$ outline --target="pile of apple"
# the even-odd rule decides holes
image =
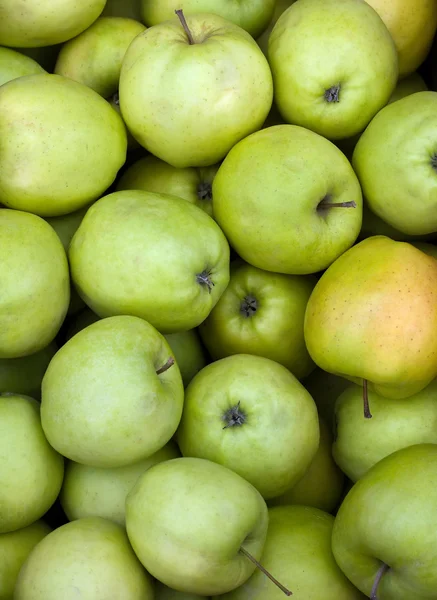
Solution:
[[[225,600],[278,600],[288,595],[300,600],[437,600],[437,246],[437,95],[417,71],[433,60],[432,44],[437,27],[437,0],[63,0],[1,0],[0,17],[0,600],[192,600],[217,596]]]

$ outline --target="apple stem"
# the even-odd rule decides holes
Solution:
[[[370,411],[368,396],[368,383],[366,379],[363,379],[363,394],[364,412],[364,416],[367,420],[368,419],[372,418],[372,415]]]
[[[159,375],[167,371],[171,366],[175,364],[175,361],[173,357],[169,357],[165,364],[156,371],[156,374]]]
[[[318,208],[320,209],[337,207],[346,208],[356,208],[356,204],[355,201],[351,201],[335,203],[331,203],[322,201],[322,203],[320,203]]]
[[[198,184],[197,189],[197,195],[200,200],[207,200],[212,201],[213,196],[212,193],[212,183],[204,181],[203,181]]]
[[[191,32],[189,28],[182,9],[177,9],[179,10],[175,10],[175,12],[179,19],[184,30],[187,35],[189,42],[190,45],[194,45],[195,43],[194,39]]]
[[[244,547],[240,547],[240,552],[247,558],[264,574],[287,596],[291,596],[292,592],[285,587],[262,566]]]
[[[370,600],[378,600],[377,591],[381,580],[383,576],[389,568],[387,564],[383,563],[377,572],[372,588],[370,598]]]

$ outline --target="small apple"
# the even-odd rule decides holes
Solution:
[[[0,468],[2,483],[0,490],[0,533],[6,533],[27,527],[43,516],[55,501],[61,488],[64,471],[63,458],[49,445],[41,426],[39,402],[29,397],[6,393],[0,395]]]
[[[79,598],[83,600],[94,600],[106,598],[129,600],[154,600],[152,580],[141,565],[129,544],[125,531],[121,526],[102,518],[90,517],[67,523],[47,535],[31,552],[20,571],[14,593],[14,600],[75,600]]]
[[[277,125],[254,133],[234,146],[221,165],[213,182],[213,214],[232,246],[241,258],[254,266],[264,270],[288,274],[308,274],[323,270],[354,243],[360,231],[362,219],[362,195],[358,180],[349,162],[333,143],[306,128],[290,125]]]
[[[176,16],[139,34],[128,48],[122,64],[119,91],[121,113],[129,130],[142,146],[161,159],[175,167],[202,167],[214,165],[222,159],[236,142],[261,127],[271,107],[273,94],[272,78],[268,62],[252,37],[240,27],[214,14],[196,14],[185,17],[179,10],[180,19]]]
[[[41,73],[45,73],[45,70],[33,59],[10,48],[0,47],[0,86],[9,81],[22,76]]]
[[[41,412],[42,426],[51,445],[70,460],[91,466],[109,468],[132,464],[150,456],[168,442],[175,432],[181,417],[183,401],[183,385],[180,373],[171,350],[164,337],[148,323],[136,317],[120,316],[100,320],[75,335],[54,356],[43,378]]]
[[[48,346],[34,354],[23,357],[12,359],[0,359],[0,393],[11,392],[21,395],[26,395],[39,400],[41,396],[41,383],[46,370],[51,360],[58,349],[55,342],[51,342]]]

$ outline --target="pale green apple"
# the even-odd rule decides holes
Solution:
[[[172,18],[177,9],[182,9],[187,16],[197,13],[211,13],[219,16],[243,28],[255,38],[261,34],[267,27],[273,15],[275,7],[275,0],[153,0],[141,0],[142,10],[142,17],[147,26],[155,25]]]
[[[164,334],[195,328],[206,318],[221,296],[229,281],[229,246],[223,233],[213,219],[197,206],[173,196],[137,190],[114,192],[98,201],[88,211],[70,245],[69,256],[73,281],[79,293],[89,307],[101,317],[120,314],[131,314],[145,319]]]
[[[303,328],[306,305],[317,280],[310,276],[285,275],[262,270],[241,261],[237,261],[231,265],[230,283],[209,316],[199,327],[199,332],[210,355],[215,360],[236,354],[252,354],[265,357],[284,365],[299,379],[309,374],[315,366],[306,349]]]
[[[268,501],[268,506],[287,505],[299,505],[310,506],[331,513],[339,504],[344,486],[344,476],[334,461],[331,450],[333,439],[331,431],[322,419],[319,419],[320,435],[320,441],[318,449],[310,465],[301,479],[282,495]]]
[[[181,418],[184,392],[181,375],[170,348],[164,337],[148,323],[136,317],[119,316],[100,320],[75,335],[54,356],[43,379],[41,411],[42,425],[50,444],[67,458],[86,465],[107,468],[129,465],[146,458],[164,446],[174,434]]]
[[[394,241],[384,236],[374,236],[359,243],[339,257],[319,279],[307,305],[304,327],[306,345],[314,361],[324,370],[362,384],[367,380],[370,389],[383,396],[396,399],[406,398],[425,388],[437,375],[437,306],[435,299],[437,284],[437,261],[407,243]]]
[[[256,560],[260,559],[266,537],[268,524],[268,513],[266,504],[259,492],[248,482],[232,471],[218,464],[197,458],[177,458],[154,466],[143,474],[129,494],[126,501],[126,526],[130,542],[136,554],[147,570],[164,584],[179,591],[204,595],[214,595],[227,592],[244,583],[254,571],[255,565],[243,554],[242,549],[250,553]]]
[[[0,199],[3,204],[12,208],[36,213],[42,216],[56,216],[69,213],[83,207],[99,197],[113,182],[126,157],[126,131],[121,119],[106,101],[95,92],[84,85],[58,75],[41,74],[21,77],[0,86],[0,151],[3,158],[0,165]]]
[[[193,378],[207,363],[205,352],[198,333],[196,329],[164,335],[174,355],[180,370],[183,382],[186,388]]]
[[[166,586],[157,580],[155,583],[154,590],[155,596],[154,600],[210,600],[205,596],[199,596],[198,594],[194,594],[182,592],[172,589]]]
[[[32,74],[45,73],[45,70],[33,59],[10,48],[0,47],[0,85],[19,77]]]
[[[315,455],[319,444],[319,427],[316,407],[310,395],[294,376],[283,366],[267,358],[245,354],[237,354],[212,363],[203,369],[195,376],[186,390],[183,414],[177,433],[177,440],[183,455],[208,459],[225,466],[239,474],[257,488],[264,498],[272,498],[282,494],[296,483],[304,475]]]
[[[0,393],[10,392],[27,395],[39,400],[41,396],[41,383],[44,375],[49,363],[58,349],[55,342],[51,342],[48,346],[34,354],[23,357],[12,359],[0,359]]]
[[[186,26],[190,36],[186,33],[177,16],[148,30],[136,37],[129,47],[122,64],[119,91],[121,113],[129,130],[142,146],[158,157],[175,167],[211,166],[222,160],[235,143],[261,127],[271,107],[273,94],[272,78],[268,62],[251,35],[238,26],[214,14],[187,15]]]
[[[394,228],[404,233],[415,236],[437,232],[437,190],[435,183],[437,172],[437,143],[433,141],[437,133],[437,92],[421,91],[403,98],[383,108],[374,118],[361,137],[355,148],[353,156],[353,166],[359,178],[365,196],[371,210]]]
[[[55,501],[61,488],[64,471],[63,458],[49,444],[41,427],[40,406],[37,401],[29,397],[6,393],[0,395],[0,468],[2,483],[0,490],[0,533],[5,533],[26,527],[42,517]]]
[[[20,569],[30,553],[33,549],[46,535],[52,531],[50,527],[43,521],[37,521],[29,526],[12,532],[0,534],[0,600],[13,600],[14,596],[14,590]]]
[[[296,0],[276,0],[274,12],[272,17],[268,26],[260,36],[256,40],[261,49],[266,56],[268,52],[268,43],[270,35],[274,26],[279,18]]]
[[[51,227],[41,218],[33,214],[1,208],[0,214],[0,359],[18,358],[36,353],[46,347],[54,339],[60,328],[67,312],[70,298],[69,269],[66,254],[58,237]]]
[[[119,525],[105,519],[94,517],[89,517],[65,524],[49,534],[34,548],[21,569],[14,594],[14,600],[86,600],[109,598],[128,600],[154,600],[153,585],[151,578],[141,565],[130,546],[124,529]]]
[[[268,56],[274,80],[275,100],[282,115],[287,122],[306,127],[330,139],[347,138],[361,132],[380,109],[386,105],[396,85],[398,77],[398,58],[396,48],[390,33],[377,13],[365,1],[347,0],[300,0],[292,5],[278,20],[269,38]]]
[[[82,2],[67,0],[26,0],[25,6],[15,0],[2,0],[0,28],[0,44],[5,46],[24,47],[34,47],[47,46],[64,42],[76,36],[89,27],[100,15],[105,5],[105,0],[90,0],[86,2]]]
[[[331,549],[331,536],[334,520],[332,516],[316,508],[300,506],[283,506],[269,509],[269,525],[267,537],[261,560],[262,564],[293,593],[292,598],[298,600],[364,600],[364,596],[348,581],[335,562]],[[228,594],[220,596],[221,600],[282,600],[285,594],[257,570],[243,586]]]
[[[435,567],[437,560],[437,444],[420,444],[401,449],[389,455],[372,467],[352,488],[341,505],[334,524],[332,539],[332,548],[336,561],[349,579],[368,597],[378,577],[382,575],[374,598],[381,600],[432,600],[436,598],[437,574]]]
[[[130,44],[136,36],[143,32],[146,28],[143,24],[135,20],[121,17],[100,17],[85,31],[78,36],[64,44],[59,54],[55,68],[55,73],[77,81],[89,87],[105,98],[112,96],[118,89],[121,66],[125,54]]]
[[[141,0],[107,0],[103,11],[102,16],[107,16],[129,18],[134,19],[138,21],[142,21],[141,8]]]
[[[415,72],[404,78],[399,80],[387,104],[389,104],[417,92],[423,91],[427,91],[428,87],[424,80],[420,74]]]
[[[350,385],[350,381],[342,377],[337,376],[327,372],[317,367],[309,376],[301,382],[313,398],[316,404],[319,414],[331,430],[333,422],[335,402],[340,394]]]
[[[176,168],[152,155],[139,159],[124,172],[117,185],[117,191],[138,189],[151,192],[175,195],[197,205],[211,216],[213,211],[212,204],[212,182],[220,165],[201,168],[190,167],[182,168]]]
[[[125,503],[127,495],[134,486],[140,475],[157,463],[179,457],[180,453],[175,443],[170,441],[165,446],[149,457],[131,465],[109,469],[91,467],[70,461],[66,462],[64,481],[60,496],[60,500],[63,510],[70,521],[82,518],[95,516],[105,518],[125,526]]]
[[[386,456],[402,448],[421,443],[437,443],[437,379],[419,392],[407,398],[396,400],[389,399],[369,391],[369,400],[374,419],[363,419],[361,403],[362,388],[353,384],[339,396],[335,408],[336,434],[332,449],[335,461],[346,475],[353,481],[362,478],[371,467]]]
[[[213,183],[213,215],[239,256],[254,266],[269,271],[291,274],[308,274],[323,270],[354,243],[360,231],[362,219],[362,196],[358,180],[349,162],[335,145],[312,131],[294,125],[278,125],[256,132],[234,146],[221,165]]]

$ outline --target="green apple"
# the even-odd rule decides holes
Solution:
[[[10,48],[0,47],[0,85],[22,76],[36,74],[45,72],[45,70],[33,59]]]
[[[389,99],[388,104],[396,101],[412,94],[422,91],[427,91],[428,87],[420,74],[415,72],[404,78],[399,80],[394,91]]]
[[[197,594],[186,593],[177,591],[170,588],[156,580],[154,590],[155,596],[154,600],[208,600],[208,598],[204,596],[200,596]]]
[[[387,106],[377,114],[361,137],[355,148],[353,156],[353,165],[361,183],[362,189],[371,210],[394,228],[404,233],[414,236],[437,232],[437,195],[435,187],[435,181],[437,170],[437,144],[432,141],[437,133],[437,92],[423,91],[408,96]]]
[[[313,398],[315,402],[320,415],[330,428],[333,423],[335,402],[340,394],[350,385],[350,381],[342,377],[337,376],[327,372],[317,367],[309,376],[301,382]]]
[[[406,399],[391,400],[375,393],[369,393],[369,400],[374,418],[370,420],[363,419],[361,406],[362,388],[353,384],[339,396],[335,408],[336,434],[332,449],[334,459],[341,469],[352,481],[356,481],[365,475],[372,466],[388,455],[402,448],[421,443],[437,443],[437,379],[422,390]]]
[[[129,18],[134,19],[138,21],[142,21],[141,8],[141,0],[107,0],[103,11],[102,16],[107,16]]]
[[[14,596],[14,590],[20,569],[30,553],[33,549],[47,534],[51,532],[51,528],[44,521],[37,521],[29,526],[12,532],[0,534],[0,600],[13,600]]]
[[[333,439],[331,431],[322,419],[319,419],[320,435],[320,441],[318,449],[310,465],[301,479],[282,495],[268,501],[269,506],[286,505],[301,505],[314,507],[331,513],[339,504],[344,486],[344,476],[334,461],[331,450]]]
[[[205,352],[198,333],[196,329],[164,335],[174,355],[180,370],[183,382],[186,388],[193,378],[207,363]]]
[[[275,574],[293,593],[292,599],[298,600],[364,600],[364,596],[348,581],[335,562],[331,549],[331,536],[334,520],[332,516],[316,508],[300,506],[282,506],[269,509],[269,525],[267,537],[261,561],[265,567]],[[219,597],[223,600],[282,600],[284,596],[283,592],[275,587],[261,572],[255,572],[245,584],[234,591]]]
[[[306,349],[303,330],[303,325],[306,305],[317,280],[310,276],[285,275],[262,270],[241,261],[237,261],[231,265],[230,283],[209,316],[199,327],[199,332],[210,355],[215,360],[234,354],[252,354],[265,357],[284,365],[299,379],[309,374],[315,366]]]
[[[64,481],[60,496],[60,500],[63,510],[70,521],[82,518],[95,516],[105,518],[125,526],[125,503],[127,495],[134,486],[140,475],[157,463],[179,457],[180,453],[175,443],[170,441],[165,446],[149,457],[131,465],[110,469],[91,467],[70,461],[66,462]]]
[[[136,37],[129,47],[124,58],[121,71],[119,91],[121,113],[129,130],[142,146],[161,159],[177,168],[210,166],[219,162],[238,141],[261,127],[271,107],[273,94],[272,78],[268,62],[251,35],[238,26],[214,14],[197,14],[184,17],[181,13],[182,25],[177,16],[148,30]]]
[[[272,498],[281,494],[291,487],[304,475],[315,455],[319,444],[319,430],[317,410],[313,400],[307,391],[285,367],[267,358],[245,354],[237,354],[212,363],[203,369],[195,376],[186,390],[183,414],[177,434],[178,443],[183,455],[207,459],[223,465],[239,474],[257,488],[264,498]]]
[[[188,15],[199,13],[209,13],[217,15],[243,28],[255,38],[261,34],[267,27],[273,15],[276,0],[157,0],[141,0],[143,21],[149,26],[156,25],[173,17],[176,10],[181,9]]]
[[[363,385],[368,382],[369,388],[386,397],[396,399],[406,398],[425,388],[437,375],[437,305],[434,300],[437,287],[437,262],[408,243],[394,241],[383,236],[374,236],[361,242],[343,254],[319,279],[307,305],[304,327],[305,339],[309,352],[316,364],[325,370]]]
[[[236,473],[218,464],[198,458],[177,458],[154,466],[143,474],[129,494],[126,501],[126,526],[130,542],[137,556],[148,571],[164,584],[179,591],[204,595],[215,595],[229,591],[244,583],[254,571],[255,566],[243,552],[249,552],[256,560],[260,559],[266,537],[268,524],[268,511],[264,500],[256,489]]]
[[[274,26],[280,17],[296,0],[276,0],[274,13],[268,26],[260,36],[256,40],[262,51],[267,57],[268,49],[268,41]]]
[[[42,426],[50,444],[68,459],[90,466],[110,468],[132,464],[150,456],[167,443],[176,431],[181,417],[184,393],[182,379],[171,349],[163,336],[147,322],[132,316],[119,316],[100,320],[75,335],[54,356],[43,378],[41,412]]]
[[[5,393],[0,395],[0,468],[2,483],[0,490],[0,533],[5,533],[26,527],[42,517],[55,501],[61,488],[64,471],[63,458],[49,445],[41,426],[39,402],[29,397]]]
[[[64,42],[76,36],[89,27],[100,16],[105,4],[105,0],[90,0],[86,2],[71,2],[71,0],[26,0],[25,6],[15,0],[2,0],[0,28],[0,44],[7,46],[37,47],[47,46]]]
[[[117,191],[138,189],[151,192],[168,194],[177,196],[197,205],[211,216],[213,211],[212,204],[212,182],[216,174],[219,165],[201,168],[190,167],[182,168],[176,168],[152,155],[148,155],[134,163],[124,172],[117,185]]]
[[[45,221],[33,214],[0,208],[0,359],[18,358],[36,353],[46,347],[55,337],[61,326],[66,314],[70,298],[69,272],[66,255],[57,235]]]
[[[55,73],[77,81],[89,87],[105,98],[112,96],[118,89],[119,80],[122,62],[127,49],[134,38],[147,29],[144,25],[136,20],[119,17],[100,17],[85,31],[78,36],[64,44],[59,53],[55,69]]]
[[[278,125],[258,131],[235,145],[221,165],[213,183],[213,215],[238,255],[253,266],[269,271],[290,274],[308,274],[323,270],[354,243],[360,231],[362,219],[362,196],[358,180],[348,160],[332,143],[312,131],[294,125]]]
[[[334,524],[332,539],[332,547],[335,559],[346,576],[367,596],[381,600],[431,600],[436,597],[437,577],[435,567],[437,560],[437,444],[418,444],[396,451],[377,463],[352,488],[341,505]]]
[[[54,341],[38,352],[28,356],[12,359],[0,359],[0,393],[9,392],[22,395],[23,394],[39,400],[41,396],[41,383],[45,372],[51,360],[58,349],[56,343]]]
[[[276,102],[281,113],[287,122],[306,127],[330,139],[347,138],[361,132],[380,109],[386,105],[396,85],[398,77],[398,60],[396,48],[390,33],[379,16],[366,2],[353,0],[298,0],[278,20],[269,38],[268,56],[273,76]]]
[[[225,236],[213,219],[197,206],[173,196],[137,190],[128,190],[111,194],[97,201],[88,211],[70,245],[69,256],[73,281],[80,295],[94,312],[102,317],[120,314],[131,314],[145,319],[164,334],[195,328],[206,318],[221,296],[229,281],[229,247]]]
[[[0,151],[3,159],[0,165],[0,199],[3,204],[12,208],[36,213],[42,216],[58,216],[78,210],[99,197],[113,182],[126,157],[126,131],[121,119],[106,101],[95,92],[84,85],[59,75],[42,74],[20,77],[0,87]]]
[[[125,600],[154,600],[152,580],[142,567],[129,544],[125,531],[121,526],[105,519],[94,517],[89,517],[65,524],[48,535],[34,548],[21,569],[14,594],[14,600],[77,600],[93,600],[107,598],[119,598]]]

